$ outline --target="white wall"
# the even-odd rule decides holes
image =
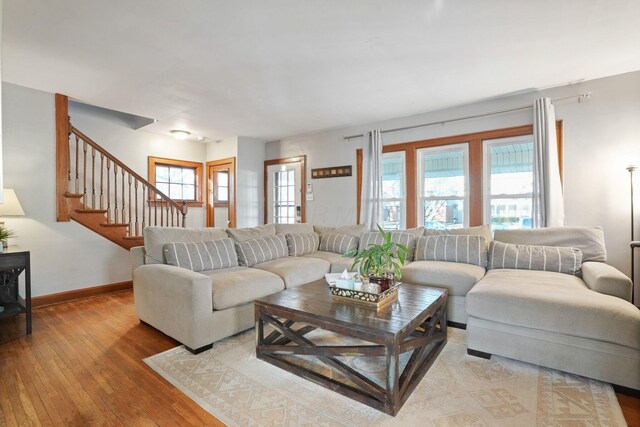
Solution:
[[[604,229],[610,263],[627,273],[630,272],[629,249],[630,230],[629,195],[629,175],[625,168],[630,163],[640,164],[640,71],[552,89],[482,102],[430,113],[308,135],[266,143],[266,160],[307,154],[307,180],[313,184],[315,201],[307,202],[307,222],[338,225],[354,223],[356,219],[356,177],[310,180],[310,168],[348,164],[355,165],[355,149],[362,147],[363,139],[343,140],[344,136],[362,133],[374,128],[387,129],[442,120],[530,104],[539,96],[559,98],[592,91],[593,99],[583,103],[573,101],[556,103],[557,118],[564,121],[564,182],[567,225],[601,225]],[[527,124],[532,124],[532,114],[530,110],[393,133],[384,134],[384,144],[390,144]],[[640,238],[640,219],[637,220],[636,238]],[[636,295],[640,297],[640,289],[636,289]],[[640,179],[635,184],[640,188]]]
[[[6,187],[14,189],[26,213],[25,217],[5,217],[7,227],[15,230],[17,235],[10,243],[19,245],[31,251],[32,261],[32,284],[34,296],[129,280],[131,279],[129,252],[75,222],[56,222],[55,183],[55,118],[53,94],[4,83],[3,93],[5,177]],[[147,155],[181,158],[188,160],[204,160],[206,149],[204,144],[178,142],[168,137],[164,138],[147,133],[124,128],[101,117],[92,117],[71,111],[74,124],[143,176],[147,176]],[[188,219],[189,226],[201,226],[204,222],[204,209],[191,209]]]
[[[264,223],[264,178],[265,142],[257,139],[242,137],[238,137],[237,177],[236,200],[236,207],[237,227],[253,227]]]
[[[4,199],[3,188],[4,188],[3,181],[3,156],[2,143],[3,139],[2,124],[2,120],[3,116],[2,111],[2,85],[0,84],[0,203],[4,203]],[[2,66],[1,62],[2,54],[1,55],[2,49],[1,50],[2,42],[2,32],[3,0],[0,0],[0,82],[1,82],[2,71]]]

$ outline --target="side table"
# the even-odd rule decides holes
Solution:
[[[640,247],[640,241],[631,241],[630,245],[631,251],[631,269],[632,291],[632,296],[631,301],[633,305],[634,303],[635,287],[635,270],[634,266],[635,264],[635,260],[634,253],[636,248]]]
[[[18,315],[22,313],[26,313],[26,333],[31,335],[32,329],[31,298],[30,254],[31,253],[16,246],[9,246],[0,255],[0,305],[5,308],[0,314],[0,318]],[[25,276],[25,294],[24,298],[20,295],[19,286],[19,275],[24,272]]]

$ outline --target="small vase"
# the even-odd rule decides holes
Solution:
[[[385,276],[377,276],[369,275],[369,281],[370,283],[374,283],[380,286],[381,293],[389,289],[393,285],[395,281],[394,279],[394,275],[390,274],[389,274]]]

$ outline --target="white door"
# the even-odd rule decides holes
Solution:
[[[267,166],[267,222],[277,224],[301,223],[302,169],[302,162],[291,162],[293,163],[276,164]]]

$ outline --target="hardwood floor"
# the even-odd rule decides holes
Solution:
[[[174,347],[176,342],[150,327],[139,323],[134,312],[132,291],[119,293],[37,309],[33,311],[34,328],[32,336],[24,336],[24,320],[20,318],[5,319],[0,322],[0,426],[29,425],[62,426],[122,425],[220,426],[224,425],[146,366],[142,359]],[[618,395],[628,426],[640,426],[640,398]]]
[[[223,425],[208,413],[150,369],[141,359],[177,346],[176,342],[150,327],[140,324],[134,313],[132,291],[119,293],[37,309],[33,313],[33,335],[24,337],[24,319],[5,319],[0,325],[0,426],[27,425],[72,426],[106,425],[145,426],[159,425],[186,426]]]

